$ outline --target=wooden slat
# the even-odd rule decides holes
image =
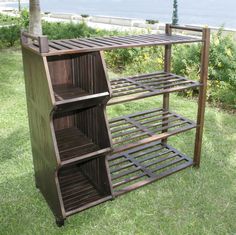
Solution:
[[[112,99],[107,104],[110,105],[119,103],[143,98],[161,94],[165,94],[169,93],[183,90],[194,87],[199,87],[200,85],[199,83],[180,76],[174,74],[160,71],[162,72],[151,73],[153,74],[141,75],[132,77],[124,78],[113,80],[111,80],[111,86],[113,90],[112,95]]]
[[[68,54],[89,52],[105,50],[109,50],[119,48],[140,47],[147,46],[164,45],[168,44],[185,43],[200,42],[203,40],[200,38],[187,36],[177,35],[170,36],[163,34],[145,34],[143,35],[135,35],[121,36],[105,37],[97,38],[99,37],[91,38],[86,38],[62,40],[55,40],[49,41],[49,52],[44,53],[45,55]],[[38,52],[40,49],[35,47],[34,50]]]
[[[113,156],[109,157],[109,163],[111,167],[113,165],[111,173],[112,177],[114,193],[117,196],[133,190],[162,178],[186,168],[192,165],[193,161],[189,158],[181,153],[177,150],[172,147],[161,142],[155,142],[154,142],[128,150],[118,154],[114,154]],[[132,164],[137,167],[132,170],[124,171],[125,167]],[[120,158],[124,158],[126,161],[120,161],[120,165],[113,164]],[[150,156],[150,154],[144,158],[143,157],[139,158],[141,156],[145,155],[145,153],[152,153]]]
[[[110,122],[113,126],[111,129],[113,144],[115,148],[114,151],[119,152],[129,148],[132,148],[139,145],[145,144],[149,142],[173,135],[196,127],[196,124],[190,120],[183,117],[175,113],[165,111],[162,109],[155,109],[151,110],[124,116],[119,118],[112,119]],[[118,125],[114,126],[117,121]],[[151,114],[151,117],[147,116]],[[169,131],[163,131],[167,129]],[[120,146],[121,143],[124,146]],[[168,117],[168,119],[164,118]],[[133,141],[136,140],[136,142]]]

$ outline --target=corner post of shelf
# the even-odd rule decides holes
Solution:
[[[169,45],[165,45],[164,60],[164,72],[169,73],[171,72],[171,51],[172,47],[170,43]],[[169,109],[169,100],[170,96],[169,93],[165,93],[163,96],[163,109],[164,111],[168,111]],[[172,34],[172,29],[170,24],[166,24],[165,30],[165,34],[168,36],[171,36]],[[168,118],[165,118],[165,115],[163,115],[163,122],[169,121],[168,120]],[[167,139],[164,139],[163,138],[162,143],[166,144],[167,143]],[[169,124],[163,124],[162,127],[164,127],[168,125]],[[162,133],[167,131],[167,129],[163,129]]]
[[[49,51],[49,46],[48,37],[46,36],[39,36],[38,39],[39,45],[39,49],[40,53],[48,53]]]
[[[193,162],[194,160],[194,164],[195,168],[200,166],[200,162],[202,145],[203,132],[204,122],[205,111],[206,101],[207,88],[208,72],[209,57],[210,41],[210,29],[206,27],[202,29],[202,38],[201,59],[201,64],[200,81],[201,85],[199,89],[198,105],[197,124],[195,142],[194,157]]]
[[[25,30],[23,29],[21,29],[20,40],[22,45],[23,44],[27,44],[28,43],[28,39],[24,34]]]

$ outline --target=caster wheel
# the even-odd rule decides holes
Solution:
[[[58,227],[60,227],[64,226],[64,219],[56,219],[56,223]]]

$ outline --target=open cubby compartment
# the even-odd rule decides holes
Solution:
[[[112,198],[110,181],[109,179],[108,166],[106,156],[102,155],[102,156],[90,159],[85,160],[72,165],[68,165],[63,167],[59,170],[58,175],[59,182],[62,198],[65,210],[67,216],[83,210],[103,202]]]
[[[99,104],[103,100],[107,100],[110,95],[110,91],[106,72],[106,68],[104,60],[102,56],[101,52],[90,52],[92,53],[71,54],[56,56],[48,56],[47,59],[50,76],[51,81],[56,103],[57,107],[66,103],[83,101],[89,99],[94,103]]]
[[[103,153],[107,153],[111,151],[111,143],[105,111],[103,105],[82,109],[60,113],[54,113],[53,118],[53,122],[55,133],[57,145],[62,165],[98,155]]]

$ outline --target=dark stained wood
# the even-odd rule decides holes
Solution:
[[[176,29],[188,31],[203,32],[204,30],[204,28],[197,27],[185,26],[174,25],[170,25],[170,26],[172,29]]]
[[[50,81],[48,78],[49,73],[48,70],[46,58],[33,53],[22,47],[22,51],[24,66],[25,80],[28,112],[31,141],[32,150],[34,167],[36,184],[38,188],[39,188],[48,204],[57,218],[62,219],[66,217],[56,174],[60,161],[59,155],[57,149],[53,125],[52,123],[51,112],[53,109],[54,98]]]
[[[107,77],[105,64],[100,52],[92,52],[94,53],[89,53],[74,55],[69,55],[48,57],[48,64],[54,92],[56,103],[57,109],[63,109],[67,106],[72,105],[72,109],[76,108],[76,104],[81,107],[85,107],[85,104],[89,105],[91,103],[90,100],[93,99],[93,105],[97,104],[104,103],[108,100],[111,92]],[[72,103],[74,104],[67,104]]]
[[[201,39],[197,37],[193,37],[180,35],[175,35],[171,36],[164,34],[146,34],[142,35],[132,35],[117,37],[119,36],[95,38],[72,39],[64,40],[66,39],[60,40],[53,40],[49,42],[49,52],[41,52],[47,56],[59,55],[68,54],[76,54],[81,53],[98,51],[109,50],[120,48],[140,47],[149,46],[161,45],[186,43],[201,42]],[[35,48],[36,53],[40,51]]]
[[[61,164],[62,165],[70,164],[86,158],[90,158],[94,156],[97,156],[102,154],[111,152],[111,142],[109,133],[108,128],[108,124],[104,112],[104,106],[94,106],[94,107],[78,110],[61,113],[56,113],[53,118],[54,127],[55,131],[58,149],[60,154]]]
[[[170,45],[166,45],[165,47],[164,70],[166,73],[170,73],[171,71],[171,50],[172,46]],[[169,110],[169,99],[170,95],[169,93],[165,93],[163,96],[163,110]],[[165,30],[166,35],[167,35],[171,36],[172,34],[171,28],[170,25],[171,24],[167,24]],[[163,139],[162,141],[163,143],[167,143],[167,139]],[[169,119],[165,117],[162,122],[164,122],[168,120]],[[163,123],[163,126],[167,126],[168,124]],[[167,131],[167,129],[165,129],[164,128],[163,133]],[[163,115],[165,116],[165,114]]]
[[[195,141],[194,158],[194,166],[199,167],[200,165],[200,160],[202,144],[203,133],[204,121],[205,110],[206,100],[207,85],[208,73],[209,56],[210,40],[210,29],[204,27],[202,36],[203,42],[201,56],[201,68],[200,81],[202,85],[200,88],[199,92],[198,107],[197,122],[196,137]]]
[[[174,173],[193,165],[193,161],[189,158],[181,153],[177,150],[172,147],[161,142],[154,141],[143,146],[140,146],[114,155],[109,158],[109,162],[111,170],[111,174],[115,196],[121,195],[128,192],[150,183]],[[124,160],[117,165],[116,162],[121,158]]]
[[[152,34],[61,40],[48,41],[46,36],[40,37],[26,33],[22,33],[21,38],[25,77],[27,102],[36,186],[40,189],[55,216],[58,226],[63,225],[66,217],[79,212],[150,183],[172,174],[193,165],[198,167],[200,163],[206,96],[210,33],[209,29],[166,25],[166,34]],[[150,46],[161,45],[165,46],[164,71],[116,79],[110,81],[107,74],[106,64],[104,60],[103,51],[112,49]],[[173,44],[189,43],[202,42],[201,75],[200,82],[193,81],[181,76],[171,73],[171,48]],[[196,123],[169,110],[169,93],[199,87],[198,115]],[[106,106],[152,96],[163,95],[163,107],[115,118],[109,121],[106,112]],[[167,144],[166,138],[196,128],[195,150],[193,160]],[[172,29],[202,32],[202,38],[179,35],[172,35]]]
[[[113,144],[114,148],[114,152],[118,152],[135,147],[139,145],[143,145],[149,142],[156,140],[160,140],[168,137],[174,134],[180,133],[184,131],[192,129],[196,127],[196,124],[192,121],[181,116],[175,113],[161,109],[154,109],[139,113],[128,115],[118,118],[116,118],[110,121],[110,127]]]
[[[168,99],[169,93],[184,90],[186,89],[200,86],[200,83],[188,79],[171,73],[163,72],[154,72],[156,73],[135,76],[133,77],[123,78],[111,80],[112,95],[112,99],[108,103],[108,105],[116,104],[129,101],[162,94],[168,94],[164,100],[164,108],[168,110]]]
[[[21,34],[21,43],[25,45],[29,44],[29,42],[28,38],[30,38],[33,42],[34,45],[35,42],[34,41],[38,41],[38,44],[35,44],[39,47],[34,47],[34,49],[39,50],[39,53],[48,53],[49,51],[49,44],[47,36],[38,36],[30,34],[26,32],[22,31]]]
[[[59,172],[59,182],[61,189],[63,202],[65,206],[65,210],[67,215],[71,213],[75,210],[82,210],[84,206],[86,206],[91,203],[96,204],[101,203],[101,199],[106,200],[111,199],[111,194],[107,170],[106,172],[105,157],[102,157],[84,161],[75,165],[67,166],[62,168]]]

